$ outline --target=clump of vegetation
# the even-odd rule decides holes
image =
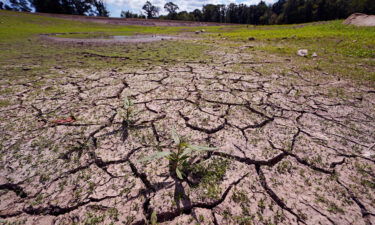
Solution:
[[[204,196],[206,198],[215,199],[221,196],[222,190],[219,184],[223,179],[230,164],[230,160],[220,158],[216,158],[211,161],[205,165],[199,164],[192,166],[189,178],[189,184],[193,186],[193,188],[197,188],[203,190]]]
[[[10,105],[11,103],[9,101],[5,100],[0,100],[0,109],[2,107],[6,107]]]
[[[121,115],[123,119],[121,131],[121,137],[122,141],[124,141],[128,138],[129,134],[129,130],[134,128],[137,121],[136,119],[136,115],[139,113],[135,110],[133,101],[127,97],[124,98],[123,106],[120,110],[119,114]]]
[[[175,130],[172,130],[172,137],[175,146],[173,151],[165,151],[159,152],[148,157],[142,159],[141,161],[147,161],[154,160],[162,158],[169,160],[169,167],[171,176],[183,180],[186,175],[183,171],[185,171],[189,166],[189,160],[194,152],[211,151],[217,150],[215,149],[217,148],[200,146],[190,144],[186,138],[178,135]]]
[[[126,121],[130,124],[134,124],[135,123],[135,119],[134,119],[137,114],[137,112],[134,108],[134,104],[132,100],[130,98],[126,97],[124,99],[122,112],[121,113],[125,121]]]

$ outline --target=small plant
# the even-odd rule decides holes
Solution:
[[[150,218],[151,225],[157,225],[157,215],[156,211],[153,211],[151,215],[151,220]]]
[[[129,134],[129,129],[134,128],[136,122],[135,117],[137,113],[134,108],[134,104],[130,98],[126,97],[124,99],[122,111],[120,112],[123,118],[122,126],[121,131],[121,137],[122,141],[124,141],[128,138]]]
[[[216,148],[208,147],[193,145],[189,144],[185,137],[181,137],[177,134],[175,130],[172,130],[172,138],[176,147],[174,151],[165,151],[159,152],[148,157],[142,159],[141,161],[148,161],[163,158],[169,159],[169,167],[172,177],[178,176],[176,177],[182,180],[184,175],[183,170],[184,168],[188,168],[189,164],[188,160],[191,156],[193,152],[212,151],[216,150]]]
[[[137,113],[136,112],[134,109],[134,104],[132,100],[127,97],[124,98],[123,107],[124,111],[123,114],[124,120],[128,122],[126,123],[132,124],[134,122],[134,118]]]

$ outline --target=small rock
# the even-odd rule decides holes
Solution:
[[[308,55],[308,50],[306,49],[300,49],[297,51],[297,55],[303,57],[309,56]]]
[[[312,57],[318,57],[317,53],[315,51],[312,55]]]
[[[202,33],[207,31],[204,30],[206,29],[202,29],[201,31]]]
[[[248,40],[251,41],[255,41],[255,38],[253,37],[249,37]]]
[[[27,71],[31,70],[31,68],[22,68],[23,71]]]
[[[200,31],[195,31],[195,34],[200,34]]]

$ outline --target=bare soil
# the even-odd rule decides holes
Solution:
[[[42,35],[40,36],[42,40],[57,42],[62,43],[68,43],[75,44],[73,43],[84,44],[96,44],[100,45],[111,44],[137,43],[145,43],[163,41],[168,41],[185,40],[198,39],[190,35],[180,35],[176,36],[166,35],[134,35],[127,38],[124,36],[119,36],[111,38],[112,37],[104,38],[66,38],[57,36],[54,34],[50,34],[48,35]]]
[[[359,26],[375,26],[375,15],[368,15],[360,13],[355,13],[348,17],[344,22],[344,24]]]
[[[203,62],[183,61],[174,64],[150,65],[142,69],[131,68],[96,71],[85,70],[55,69],[61,76],[38,76],[32,81],[2,80],[0,89],[11,88],[15,91],[5,98],[15,104],[0,109],[0,123],[3,151],[0,173],[0,217],[9,222],[24,222],[28,224],[147,224],[153,216],[161,224],[346,224],[370,225],[375,223],[374,173],[375,169],[375,91],[370,87],[360,86],[330,74],[317,71],[313,73],[297,70],[293,60],[268,55],[267,60],[259,60],[258,56],[243,51],[244,46],[231,52],[217,50],[206,53],[215,56],[215,60]],[[191,166],[203,165],[209,171],[214,163],[228,162],[223,177],[213,185],[203,185],[205,181],[190,176],[182,180],[171,178],[166,159],[144,163],[138,162],[142,157],[155,153],[158,149],[174,150],[170,132],[172,127],[194,144],[219,147],[214,153],[196,154],[190,161]],[[123,101],[127,97],[134,100],[132,123],[124,119]],[[190,178],[198,180],[198,185],[192,185]]]

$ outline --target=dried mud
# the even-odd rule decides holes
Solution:
[[[91,71],[87,70],[60,70],[61,77],[40,76],[33,81],[3,81],[1,88],[13,88],[14,94],[2,95],[0,99],[12,102],[10,106],[0,108],[1,123],[2,165],[0,171],[0,219],[10,222],[22,221],[28,224],[111,224],[147,224],[155,215],[158,223],[177,224],[375,224],[374,170],[375,93],[373,89],[355,84],[332,75],[297,71],[288,61],[277,61],[270,57],[265,61],[257,61],[252,55],[238,51],[227,54],[218,51],[207,53],[218,56],[211,62],[184,62],[151,66],[141,69]],[[170,150],[174,146],[169,134],[172,127],[194,144],[219,147],[216,152],[194,155],[190,165],[208,165],[225,160],[228,164],[223,177],[212,186],[194,185],[187,179],[180,181],[170,176],[167,159],[143,163],[138,160],[161,149]],[[133,99],[135,114],[130,124],[124,118],[123,101],[125,97]],[[262,67],[275,67],[273,71],[263,72]],[[345,90],[342,94],[331,95],[333,90]],[[241,71],[233,69],[239,64]]]
[[[157,42],[164,41],[183,40],[187,40],[198,39],[190,34],[190,38],[186,35],[182,36],[178,36],[148,35],[137,35],[129,36],[129,39],[125,36],[118,36],[116,39],[116,36],[111,36],[107,38],[71,38],[59,37],[54,34],[53,35],[41,35],[39,39],[46,41],[50,41],[62,43],[79,44],[97,44],[101,45],[110,44],[124,44],[128,43],[131,44],[142,43]]]

